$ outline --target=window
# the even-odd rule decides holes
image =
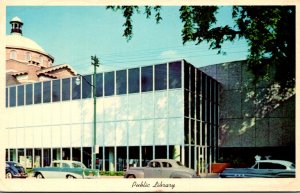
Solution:
[[[189,76],[190,80],[190,88],[192,92],[196,92],[195,89],[195,80],[196,82],[195,74],[195,70],[196,70],[194,66],[190,66],[190,78]]]
[[[53,167],[60,167],[60,163],[53,163]]]
[[[25,58],[27,61],[31,61],[31,56],[30,52],[28,52],[25,54]]]
[[[259,163],[259,169],[285,169],[287,168],[283,165],[275,163]]]
[[[34,104],[38,104],[41,103],[41,83],[39,82],[40,83],[35,83],[34,86]]]
[[[151,161],[150,167],[156,168],[160,168],[161,167],[159,162],[153,161],[152,163]]]
[[[170,163],[166,162],[162,162],[163,167],[166,168],[171,168],[172,166]]]
[[[96,75],[96,96],[99,97],[103,96],[103,73],[100,73]]]
[[[42,55],[40,55],[39,58],[40,64],[43,65],[44,64],[44,60]]]
[[[10,59],[16,60],[17,59],[17,55],[15,50],[11,50],[13,51],[10,51]]]
[[[92,76],[90,75],[85,75],[87,76],[83,76],[81,79],[82,85],[82,98],[91,98],[92,92]]]
[[[155,90],[163,90],[167,88],[167,68],[166,64],[159,64],[161,65],[156,65],[155,68]]]
[[[153,66],[149,66],[145,67],[142,67],[141,72],[142,70],[141,74],[142,72],[141,80],[142,88],[142,92],[152,91],[153,89]]]
[[[181,88],[181,61],[177,61],[179,62],[175,62],[169,63],[169,87],[170,89],[175,88]]]
[[[65,168],[70,168],[69,164],[65,163],[62,163],[62,167]]]
[[[55,102],[60,101],[60,79],[58,80],[53,80],[52,83],[52,102]],[[69,88],[68,92],[70,90]],[[66,92],[64,89],[63,92],[65,91]]]
[[[23,106],[24,104],[24,85],[21,85],[17,87],[17,91],[18,95],[17,99],[18,103],[18,106]]]
[[[50,85],[51,87],[50,81],[46,81],[48,82],[43,82],[43,103],[47,103],[50,102],[51,97],[49,96],[51,96],[50,93]]]
[[[105,79],[105,96],[109,96],[114,95],[114,72],[106,72],[104,77]]]
[[[32,95],[33,97],[32,88],[33,88],[32,84],[28,84],[27,86],[26,84],[26,105],[28,105],[32,104],[33,100]]]
[[[140,81],[139,81],[140,76],[140,72],[139,68],[133,68],[135,69],[130,69],[128,70],[129,74],[128,81],[128,87],[129,93],[138,93],[140,89],[139,90],[140,86]]]
[[[190,74],[190,66],[189,64],[185,62],[184,65],[185,63],[184,68],[184,88],[189,90],[190,88],[190,84],[189,82],[190,78],[189,80]]]
[[[9,100],[10,98],[9,103],[10,105],[8,106],[12,107],[16,106],[16,87],[10,87],[9,90]]]
[[[70,100],[70,78],[66,78],[68,79],[62,79],[62,101],[69,100]]]
[[[126,70],[120,70],[122,71],[117,71],[116,74],[116,94],[126,94],[127,90],[127,74]]]
[[[8,88],[6,88],[6,107],[8,107]]]
[[[81,85],[82,84],[78,85],[76,83],[76,78],[78,77],[73,77],[72,80],[72,100],[76,99],[80,99],[81,91],[80,89]]]

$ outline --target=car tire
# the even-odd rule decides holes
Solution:
[[[42,174],[40,173],[39,172],[36,176],[37,179],[43,179],[44,178]]]
[[[71,175],[66,176],[67,179],[75,179],[75,177]]]
[[[132,175],[128,175],[127,178],[135,178],[135,176],[131,174]]]
[[[7,172],[6,174],[6,178],[10,179],[14,177],[13,176],[11,172]]]

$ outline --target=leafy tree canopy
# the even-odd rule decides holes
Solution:
[[[294,92],[295,82],[295,6],[233,6],[232,11],[232,18],[235,23],[233,27],[228,25],[220,26],[216,25],[217,21],[216,16],[219,6],[181,6],[179,10],[180,14],[180,18],[183,24],[182,35],[183,44],[190,42],[197,44],[206,42],[210,45],[210,49],[217,49],[219,53],[224,53],[222,46],[225,41],[234,41],[243,38],[247,40],[249,48],[248,60],[249,68],[255,76],[255,82],[273,77],[276,82],[281,86],[281,92],[291,91]],[[133,33],[132,18],[133,14],[145,14],[147,19],[154,13],[157,24],[163,19],[160,14],[162,6],[147,6],[143,7],[133,6],[109,6],[106,8],[115,11],[122,11],[125,19],[124,28],[125,26],[124,35],[128,41],[132,38]],[[274,67],[275,72],[270,70],[270,66]]]

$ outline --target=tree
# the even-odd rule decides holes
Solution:
[[[216,16],[219,6],[181,6],[179,10],[180,14],[180,18],[184,25],[181,31],[183,44],[194,41],[196,45],[206,41],[210,45],[210,49],[217,49],[219,54],[226,53],[222,48],[223,43],[227,41],[234,41],[244,37],[248,43],[249,48],[248,61],[248,66],[255,76],[254,83],[258,81],[273,78],[280,88],[280,93],[294,92],[295,84],[295,6],[233,6],[232,11],[232,18],[235,23],[233,27],[227,25],[221,26],[216,26],[217,21]],[[123,36],[129,41],[132,37],[133,33],[132,18],[132,14],[140,14],[142,7],[134,6],[109,6],[106,8],[115,11],[123,11],[123,15],[126,20],[123,26],[125,27]],[[157,6],[153,7],[145,5],[144,10],[145,18],[149,18],[154,11],[157,24],[162,20],[160,13],[162,6]],[[275,72],[268,70],[272,66]]]

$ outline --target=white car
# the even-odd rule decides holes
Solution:
[[[176,160],[168,159],[155,159],[151,161],[150,161],[146,167],[132,167],[128,170],[125,173],[124,177],[127,178],[196,178],[197,176],[195,171],[191,169],[186,167],[180,162]]]
[[[291,178],[295,177],[295,166],[292,162],[288,161],[280,160],[270,160],[266,159],[268,160],[256,160],[256,163],[250,168],[226,168],[219,176],[222,178],[254,178],[252,177],[259,178],[285,178],[289,177]]]

